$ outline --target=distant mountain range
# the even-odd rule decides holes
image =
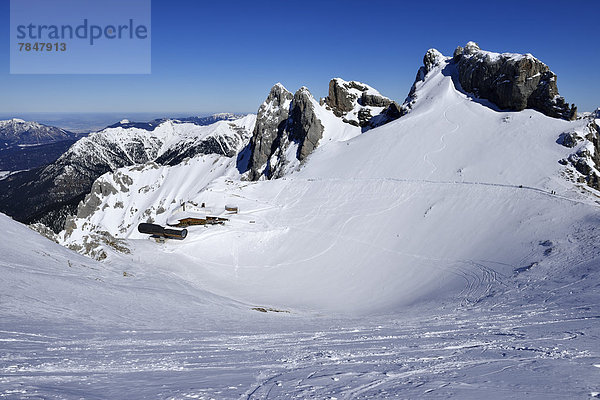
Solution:
[[[181,120],[162,119],[144,123],[123,120],[77,141],[57,159],[49,164],[7,176],[0,180],[0,210],[22,222],[41,221],[57,231],[62,230],[66,216],[74,212],[78,204],[90,190],[93,182],[104,173],[123,167],[154,161],[162,164],[173,165],[198,154],[222,154],[232,158],[249,137],[252,126],[247,126],[247,122],[240,125],[236,122],[242,115],[224,113],[206,117],[192,117]],[[15,123],[17,127],[29,126],[29,130],[21,129],[22,132],[32,132],[41,126],[40,134],[47,131],[68,135],[66,131],[24,121]]]
[[[30,122],[14,118],[0,121],[0,171],[13,171],[26,170],[48,164],[54,161],[62,154],[76,141],[86,135],[70,132],[63,129],[34,122]]]
[[[134,122],[127,119],[122,120],[114,124],[108,126],[108,128],[115,128],[119,127],[124,129],[133,128],[143,129],[149,131],[153,131],[156,127],[165,122],[170,121],[177,123],[191,123],[200,126],[204,126],[212,124],[219,121],[232,121],[243,117],[247,114],[225,113],[219,113],[208,116],[201,117],[169,118],[164,118],[154,119],[148,122]]]
[[[73,144],[81,138],[85,137],[88,133],[76,133],[60,128],[35,122],[25,121],[21,119],[14,118],[0,121],[0,171],[19,171],[32,169],[52,163],[56,160]],[[147,130],[152,130],[157,126],[166,121],[186,122],[201,126],[208,125],[221,120],[232,120],[240,118],[245,114],[223,113],[201,117],[195,116],[176,119],[162,118],[146,122],[133,122],[129,120],[123,120],[107,127],[113,128],[117,127],[128,128],[134,127]]]
[[[37,145],[51,143],[68,140],[78,140],[83,135],[70,132],[60,128],[45,125],[34,122],[29,122],[19,119],[13,119],[0,121],[0,148],[4,148],[19,145]]]

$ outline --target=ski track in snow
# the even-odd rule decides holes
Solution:
[[[489,296],[492,292],[493,285],[500,284],[499,273],[492,268],[474,260],[460,260],[444,258],[435,258],[393,249],[378,245],[376,241],[367,241],[343,234],[344,230],[355,219],[374,216],[388,213],[408,202],[416,193],[412,193],[406,197],[396,199],[392,205],[375,211],[366,213],[360,212],[347,218],[335,231],[328,232],[312,229],[294,224],[294,229],[305,233],[311,236],[329,236],[334,238],[327,247],[318,252],[314,252],[309,256],[301,259],[269,265],[244,266],[247,268],[263,269],[268,268],[278,268],[316,260],[330,251],[341,242],[348,243],[355,243],[363,245],[372,251],[388,253],[393,256],[400,255],[422,260],[433,261],[432,267],[441,271],[446,271],[459,277],[464,280],[464,287],[460,294],[462,304],[476,303]],[[233,241],[231,251],[233,260],[236,266],[235,270],[237,275],[239,258]],[[218,262],[203,259],[203,263],[219,267],[228,267],[230,263]],[[319,203],[313,215],[323,215],[322,209],[331,201],[323,201]],[[265,219],[268,227],[275,227],[276,223],[267,216]],[[205,237],[227,234],[223,232],[209,234]],[[277,199],[284,189],[281,189],[275,198]],[[280,208],[272,204],[273,209]],[[311,181],[321,181],[318,179],[311,179]],[[285,205],[291,208],[294,204]],[[389,181],[388,178],[381,181]],[[512,270],[516,266],[511,266]]]
[[[583,204],[600,208],[600,202],[590,200],[584,201],[556,194],[549,190],[526,185],[515,185],[498,183],[486,182],[460,181],[428,180],[430,179],[407,179],[386,177],[384,178],[354,178],[353,181],[365,181],[363,182],[376,181],[396,182],[405,183],[418,183],[440,185],[460,185],[481,186],[516,189],[531,191],[537,192],[546,196],[559,199],[578,204]],[[339,182],[348,181],[348,179],[326,178],[309,178],[304,181],[324,181]],[[296,180],[301,180],[298,178],[292,178]]]
[[[429,176],[433,175],[438,169],[436,165],[430,160],[430,156],[437,153],[441,153],[446,147],[445,137],[450,134],[456,132],[460,127],[460,125],[449,120],[447,114],[448,110],[453,106],[461,104],[462,100],[450,105],[444,110],[443,115],[444,119],[450,124],[455,126],[449,131],[444,131],[441,136],[439,140],[441,144],[441,148],[426,153],[423,157],[423,160],[432,166],[432,169]]]
[[[339,323],[307,321],[310,328],[290,327],[287,323],[273,320],[252,326],[251,332],[218,330],[172,332],[154,331],[130,331],[79,333],[76,327],[53,328],[54,334],[39,334],[15,330],[0,330],[0,398],[15,399],[135,398],[196,399],[281,399],[332,398],[345,399],[426,398],[455,397],[463,399],[490,398],[583,398],[600,389],[597,365],[600,361],[600,354],[596,345],[598,316],[573,309],[570,315],[562,315],[551,309],[529,310],[526,318],[513,313],[509,306],[500,312],[491,312],[481,308],[451,311],[430,317],[395,319],[373,317]]]

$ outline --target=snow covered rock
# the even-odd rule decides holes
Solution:
[[[578,181],[585,183],[596,190],[600,190],[600,120],[596,119],[594,112],[586,118],[590,121],[584,126],[561,134],[556,142],[564,146],[576,150],[569,157],[560,161],[564,165],[571,165],[580,174],[577,178]]]
[[[358,94],[350,92],[350,89],[365,90],[362,86],[358,86],[355,81],[348,82],[335,78],[330,81],[329,86],[329,94],[325,101],[332,109],[336,116],[340,117],[354,108],[355,103],[358,99]]]
[[[447,64],[448,58],[444,56],[437,50],[432,48],[427,51],[423,58],[423,66],[421,66],[417,72],[414,82],[410,89],[409,93],[401,107],[396,110],[390,109],[386,111],[386,113],[395,112],[399,113],[400,115],[404,115],[413,108],[418,96],[417,94],[418,90],[423,84],[428,74],[435,70],[446,66]]]
[[[177,123],[192,123],[199,126],[203,126],[210,125],[219,121],[231,121],[243,118],[246,114],[226,113],[218,113],[207,116],[197,116],[173,119],[167,118],[161,118],[146,122],[136,122],[124,119],[106,128],[122,128],[126,129],[131,128],[135,128],[144,129],[148,131],[152,131],[165,122],[170,121]]]
[[[236,158],[214,154],[207,154],[194,157],[174,166],[162,165],[152,162],[143,165],[127,166],[101,176],[93,183],[91,191],[78,205],[76,213],[67,219],[64,230],[57,236],[59,243],[76,251],[96,259],[103,259],[112,253],[126,253],[130,250],[123,239],[133,236],[138,238],[147,237],[137,232],[139,222],[157,223],[163,225],[170,223],[170,217],[179,212],[192,209],[206,199],[206,194],[202,194],[202,200],[198,198],[212,181],[229,177],[239,179],[240,175],[236,167]],[[219,211],[202,208],[202,211],[213,215]],[[196,198],[197,203],[189,201]]]
[[[388,98],[382,95],[375,89],[365,84],[355,81],[346,81],[340,78],[335,78],[330,81],[328,96],[322,100],[322,104],[331,109],[336,116],[342,118],[344,122],[368,129],[378,126],[400,117],[397,111],[399,109],[398,105]],[[380,114],[384,114],[385,118],[377,118]]]
[[[425,73],[428,73],[438,66],[444,61],[446,60],[446,57],[437,50],[435,49],[429,49],[426,53],[424,57],[423,62],[425,70]]]
[[[481,98],[489,100],[502,109],[519,111],[528,108],[534,109],[552,117],[572,120],[576,118],[577,110],[574,105],[569,106],[563,98],[559,96],[556,81],[558,77],[543,63],[530,54],[495,53],[481,50],[475,42],[469,42],[464,49],[460,48],[455,49],[454,58],[458,68],[459,78],[462,89]]]
[[[206,137],[200,137],[195,135],[183,137],[179,141],[175,141],[158,157],[154,160],[159,164],[164,165],[176,165],[182,162],[187,158],[191,158],[201,154],[215,154],[227,157],[234,157],[249,137],[249,130],[250,126],[239,126],[233,123],[226,124],[230,132],[226,134],[211,135]]]

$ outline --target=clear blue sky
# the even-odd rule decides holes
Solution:
[[[292,92],[304,85],[318,98],[326,95],[329,80],[334,77],[366,82],[391,98],[402,102],[408,92],[426,49],[433,47],[450,56],[456,46],[474,39],[483,49],[500,52],[529,52],[543,61],[558,75],[559,90],[568,102],[575,102],[581,111],[589,111],[600,106],[600,52],[598,48],[598,1],[508,1],[498,2],[476,1],[298,1],[246,1],[152,0],[152,75],[9,75],[9,0],[1,0],[0,13],[5,18],[0,28],[0,113],[38,112],[153,112],[198,114],[218,111],[255,112],[274,83],[281,82]]]

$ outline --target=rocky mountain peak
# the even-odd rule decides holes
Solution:
[[[482,50],[475,42],[468,42],[464,48],[459,47],[455,50],[453,61],[457,66],[459,82],[463,90],[490,101],[502,109],[518,111],[528,108],[534,109],[552,117],[572,120],[576,118],[577,112],[575,105],[570,106],[558,92],[556,75],[550,70],[548,66],[530,54],[496,53]]]
[[[322,101],[329,106],[336,116],[340,117],[344,116],[349,112],[354,110],[357,106],[362,106],[385,107],[392,103],[390,99],[381,95],[378,91],[367,85],[356,81],[345,81],[340,78],[333,78],[329,84],[329,91],[328,96]]]
[[[0,147],[24,144],[42,144],[74,139],[81,137],[81,136],[56,127],[44,125],[34,122],[30,122],[16,118],[0,121]]]
[[[295,156],[298,161],[303,160],[316,146],[322,135],[324,128],[321,122],[316,116],[315,107],[319,106],[307,87],[301,87],[294,95],[279,83],[274,85],[265,101],[259,108],[256,123],[250,143],[251,154],[249,163],[248,179],[257,180],[264,176],[268,179],[277,175],[284,165],[290,161],[285,158],[285,153],[291,143],[298,144],[298,149]]]
[[[344,122],[360,127],[366,130],[383,124],[399,117],[399,114],[395,111],[399,110],[399,106],[390,99],[382,95],[376,90],[368,85],[357,81],[346,81],[340,78],[335,78],[330,81],[328,96],[321,101],[321,104],[331,111],[338,117],[342,118]],[[379,117],[380,113],[384,116]]]
[[[251,154],[248,166],[249,170],[249,179],[256,180],[260,178],[263,174],[270,178],[272,168],[269,163],[270,158],[278,145],[283,134],[289,113],[289,107],[293,97],[292,93],[285,88],[281,83],[277,83],[271,89],[266,99],[261,105],[258,111],[256,122],[250,144]]]
[[[8,123],[13,124],[25,124],[26,122],[25,120],[16,118],[12,118],[12,119],[5,121],[0,121],[0,124],[4,124]],[[40,125],[38,124],[33,122],[30,124],[35,124]]]
[[[480,50],[481,50],[479,46],[476,42],[472,41],[470,41],[465,45],[464,50],[464,54],[469,55],[473,54]]]
[[[317,116],[315,108],[319,106],[307,87],[302,87],[295,93],[291,104],[287,130],[289,134],[289,139],[298,143],[297,159],[301,161],[307,157],[316,147],[323,134],[324,126]]]
[[[285,102],[290,100],[293,94],[285,88],[281,83],[276,83],[271,89],[267,98],[263,104],[270,104],[274,106],[278,107],[284,104]]]
[[[334,78],[329,83],[329,94],[318,103],[309,90],[303,86],[293,95],[279,83],[272,87],[267,98],[260,107],[257,114],[257,121],[250,144],[250,160],[248,164],[246,177],[251,180],[257,180],[263,178],[269,179],[280,176],[284,170],[298,165],[316,148],[326,128],[321,118],[328,114],[339,118],[342,122],[361,128],[356,134],[399,118],[403,113],[399,105],[366,84],[356,81],[346,81],[340,78]],[[290,147],[297,146],[295,153],[291,158]]]
[[[423,59],[423,64],[425,68],[426,74],[435,68],[433,67],[439,66],[442,62],[446,60],[445,56],[437,50],[431,47],[426,53]]]
[[[395,112],[401,116],[407,113],[414,105],[417,99],[417,94],[416,94],[418,86],[424,82],[426,76],[437,67],[447,61],[447,57],[434,48],[430,48],[425,54],[423,58],[423,66],[421,66],[417,72],[414,82],[407,97],[401,107],[399,107],[395,110],[391,109],[389,112]],[[460,51],[460,55],[465,50],[461,47],[454,52]]]
[[[357,93],[367,89],[365,86],[359,85],[356,81],[347,82],[339,78],[335,78],[330,81],[328,96],[323,100],[332,110],[336,116],[340,117],[352,110],[359,97]],[[356,89],[353,91],[350,89]]]

